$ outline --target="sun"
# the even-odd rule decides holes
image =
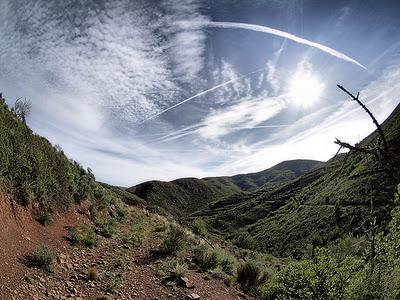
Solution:
[[[325,88],[325,84],[321,82],[317,76],[312,74],[310,71],[302,70],[295,73],[291,78],[289,82],[289,95],[291,100],[295,105],[303,107],[310,107],[319,100]]]

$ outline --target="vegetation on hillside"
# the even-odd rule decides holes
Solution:
[[[49,207],[66,208],[71,204],[79,201],[83,199],[92,197],[95,187],[94,175],[91,173],[90,169],[86,170],[76,162],[67,158],[59,146],[53,146],[48,140],[34,133],[25,124],[25,114],[22,120],[18,109],[14,109],[10,110],[4,100],[0,97],[0,176],[8,187],[12,190],[19,202],[24,205],[28,205],[32,204],[34,208],[45,209]]]
[[[386,170],[387,166],[384,161],[375,159],[372,155],[351,151],[350,153],[337,156],[326,164],[286,184],[268,189],[251,192],[235,194],[210,204],[204,209],[193,214],[192,218],[201,217],[206,221],[210,230],[232,241],[251,240],[257,241],[248,247],[282,257],[306,258],[314,247],[325,245],[347,234],[363,235],[365,231],[361,225],[371,214],[371,199],[374,203],[374,214],[377,226],[381,229],[387,224],[393,204],[392,196],[396,184]],[[400,171],[400,105],[382,125],[389,146],[391,150],[392,167]],[[376,132],[360,143],[364,145],[374,145],[378,136]]]
[[[148,206],[158,208],[157,212],[160,212],[159,208],[174,216],[183,217],[198,210],[203,208],[210,203],[231,195],[245,191],[251,191],[260,188],[265,189],[286,183],[300,176],[321,164],[321,162],[310,160],[293,160],[284,162],[261,172],[237,175],[230,177],[210,177],[201,179],[193,178],[185,178],[179,179],[169,182],[153,181],[149,181],[127,189],[128,191],[146,201]]]
[[[398,299],[400,295],[400,215],[399,200],[400,186],[399,184],[395,202],[396,206],[391,213],[391,220],[386,228],[387,232],[383,231],[378,234],[372,248],[372,242],[367,243],[362,253],[353,252],[357,245],[357,239],[352,239],[353,243],[349,248],[343,240],[338,244],[323,248],[318,248],[313,259],[293,262],[281,270],[275,273],[263,288],[262,294],[265,299],[358,299]]]

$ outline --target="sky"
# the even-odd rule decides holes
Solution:
[[[68,156],[93,170],[98,180],[122,186],[131,186],[147,180],[170,180],[182,177],[199,177],[229,175],[260,171],[285,160],[302,158],[326,161],[339,149],[333,142],[336,137],[355,144],[375,129],[369,117],[335,85],[340,84],[355,94],[359,91],[360,97],[382,123],[400,101],[400,2],[385,0],[324,1],[316,0],[87,0],[0,0],[0,91],[11,106],[19,96],[32,101],[32,110],[27,122],[35,133],[45,136],[54,144],[60,145]]]

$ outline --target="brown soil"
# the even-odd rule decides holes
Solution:
[[[227,287],[223,280],[191,269],[185,270],[185,276],[194,287],[190,288],[182,287],[176,284],[170,285],[163,283],[163,276],[160,271],[166,260],[153,257],[151,250],[157,248],[160,242],[160,234],[154,229],[160,218],[148,216],[149,221],[153,226],[145,233],[142,246],[124,247],[119,236],[107,239],[100,237],[100,245],[94,248],[86,248],[70,245],[66,238],[67,234],[66,226],[72,226],[89,222],[88,218],[78,212],[78,207],[71,208],[67,213],[56,215],[54,224],[46,226],[40,225],[32,216],[28,210],[20,206],[0,193],[0,217],[1,221],[0,236],[0,299],[160,299],[186,299],[187,295],[193,293],[200,295],[202,299],[228,300],[233,299],[251,299],[234,286]],[[24,262],[24,257],[29,254],[37,247],[43,243],[57,252],[57,260],[55,271],[51,273],[27,266]],[[97,279],[93,280],[88,280],[88,273],[90,269],[95,270]],[[120,230],[129,230],[133,225],[128,222],[122,222]],[[146,217],[144,213],[138,219]]]

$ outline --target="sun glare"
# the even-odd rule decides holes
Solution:
[[[298,106],[307,107],[311,106],[319,100],[324,90],[325,86],[318,78],[309,72],[305,71],[295,73],[290,80],[289,85],[289,93],[290,97],[294,104]]]

